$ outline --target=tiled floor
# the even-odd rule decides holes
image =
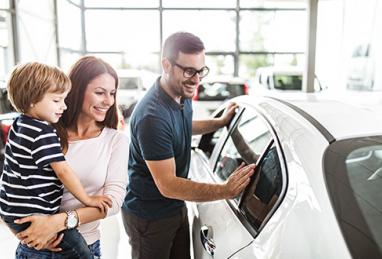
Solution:
[[[102,258],[107,259],[126,259],[130,258],[130,247],[128,242],[128,238],[125,232],[120,214],[107,218],[101,221],[101,237],[102,235],[101,244]],[[18,243],[17,239],[14,236],[4,224],[5,223],[0,222],[0,259],[13,259],[16,247]]]

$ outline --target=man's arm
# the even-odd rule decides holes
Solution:
[[[155,183],[162,195],[168,198],[191,201],[211,201],[215,200],[233,198],[243,191],[250,181],[250,177],[253,173],[254,168],[254,164],[246,166],[242,165],[235,170],[227,180],[226,182],[219,184],[200,183],[179,177],[176,176],[175,171],[176,170],[174,157],[166,160],[154,161],[146,161],[146,162],[155,182]]]
[[[235,103],[229,103],[224,113],[221,117],[204,120],[193,120],[192,123],[192,134],[195,135],[201,134],[205,134],[216,131],[218,129],[228,124],[231,120],[235,113],[235,108],[236,110],[237,106]]]

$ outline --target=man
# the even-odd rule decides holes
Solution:
[[[189,228],[185,200],[192,201],[208,201],[232,198],[239,194],[249,182],[249,178],[253,173],[254,165],[240,167],[222,184],[209,184],[195,182],[187,179],[190,162],[191,148],[191,135],[212,132],[228,124],[235,112],[235,105],[228,106],[227,111],[222,117],[203,121],[192,121],[192,108],[191,99],[201,79],[208,74],[209,70],[205,65],[204,45],[199,38],[190,33],[180,32],[168,37],[163,46],[162,63],[163,73],[137,106],[130,121],[131,137],[129,164],[129,183],[124,203],[122,207],[124,225],[132,247],[132,258],[163,259],[173,258],[179,259],[190,258],[190,247]]]

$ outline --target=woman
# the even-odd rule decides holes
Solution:
[[[66,100],[67,108],[61,119],[61,124],[56,128],[60,133],[62,145],[67,152],[65,156],[70,165],[79,177],[89,195],[102,194],[109,196],[112,201],[112,206],[105,214],[96,208],[85,207],[68,192],[64,191],[61,206],[62,213],[50,216],[32,216],[21,219],[18,223],[31,222],[31,226],[26,230],[19,233],[18,237],[24,244],[19,246],[16,252],[16,258],[21,258],[25,255],[35,255],[39,258],[51,258],[53,253],[49,251],[59,252],[59,243],[62,237],[57,235],[61,230],[78,226],[78,230],[82,234],[95,258],[100,258],[100,240],[99,219],[116,214],[119,210],[123,202],[127,180],[128,140],[127,136],[116,130],[118,122],[118,114],[115,99],[118,83],[118,78],[114,69],[107,63],[96,57],[88,56],[80,59],[73,66],[69,74],[72,84],[72,89]],[[27,246],[32,243],[43,243],[48,250],[37,251]]]

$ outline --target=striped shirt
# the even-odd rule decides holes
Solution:
[[[0,215],[5,216],[19,218],[34,214],[53,214],[58,212],[63,192],[63,186],[52,169],[49,163],[60,161],[65,161],[60,144],[59,139],[54,128],[46,122],[31,118],[25,115],[20,115],[14,122],[9,132],[9,135],[5,150],[5,157],[3,170],[0,174]]]

